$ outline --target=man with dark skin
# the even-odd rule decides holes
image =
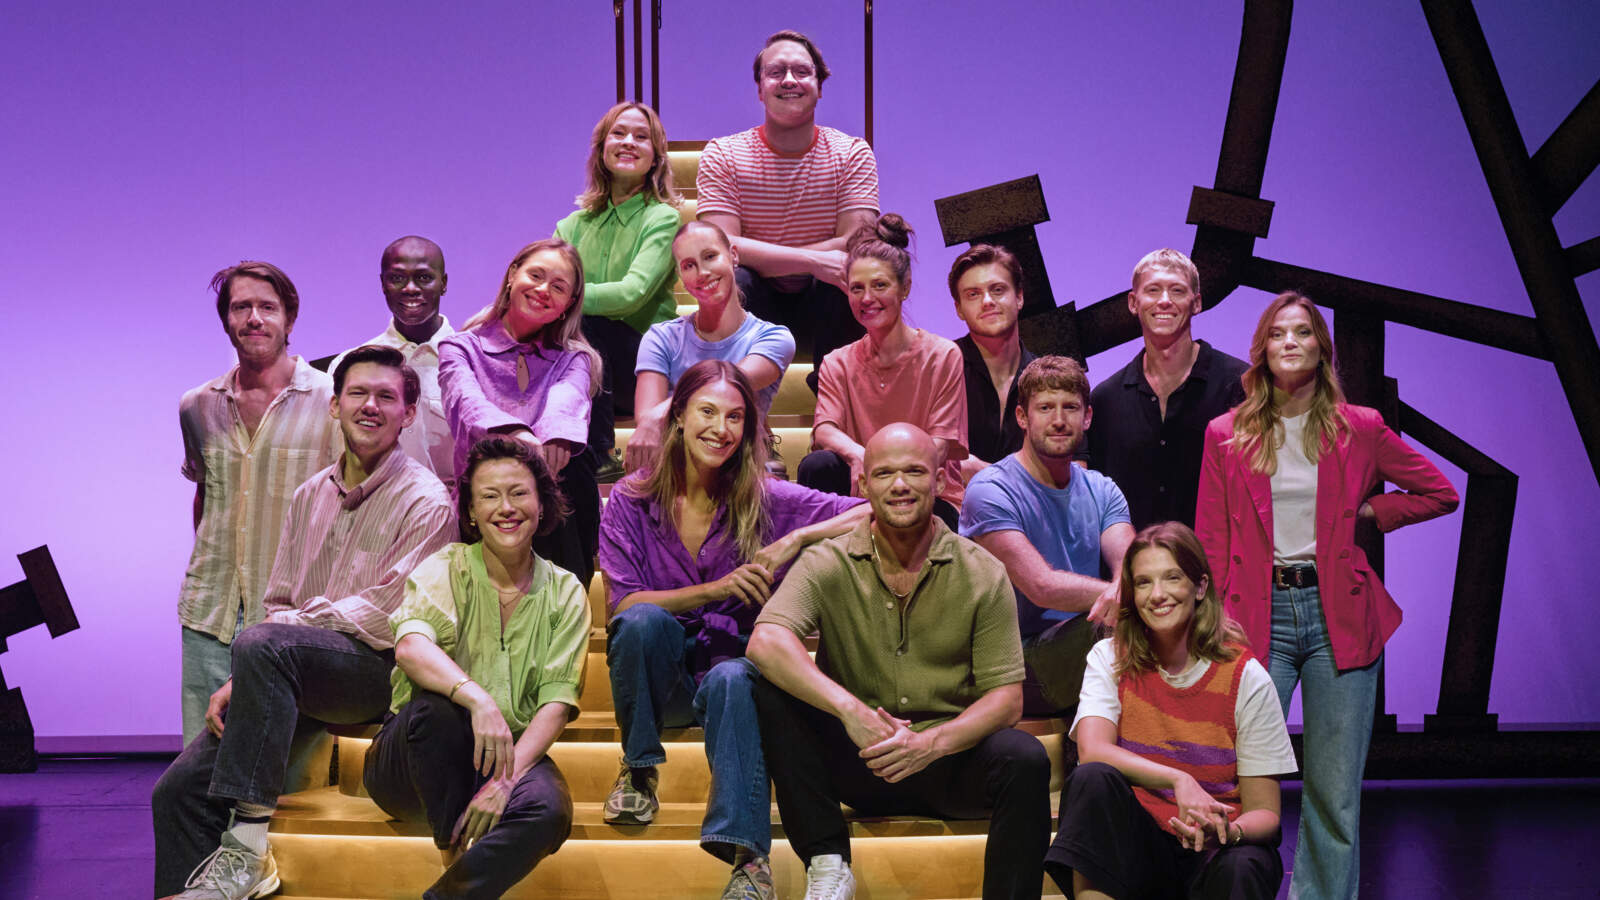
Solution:
[[[438,380],[438,344],[454,332],[448,320],[439,310],[448,281],[442,249],[426,237],[411,235],[396,239],[383,250],[380,263],[380,284],[392,320],[386,330],[366,343],[398,349],[421,379],[422,390],[415,421],[403,431],[400,443],[403,450],[451,487],[454,482],[454,445],[443,410]],[[331,372],[342,358],[343,353],[328,367]]]

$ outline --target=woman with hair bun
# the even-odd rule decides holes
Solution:
[[[898,215],[890,213],[853,235],[847,247],[846,268],[850,309],[867,336],[829,353],[821,364],[811,452],[799,465],[799,483],[838,494],[852,494],[859,480],[865,443],[882,427],[899,421],[922,427],[934,440],[942,458],[934,512],[953,529],[964,491],[959,462],[968,455],[966,402],[961,352],[954,342],[907,324],[901,313],[911,287],[909,242],[913,229]]]
[[[1371,735],[1385,642],[1399,625],[1402,614],[1356,543],[1357,522],[1368,521],[1384,532],[1447,513],[1456,507],[1458,495],[1436,467],[1386,426],[1377,410],[1345,403],[1334,362],[1334,345],[1317,305],[1301,294],[1289,292],[1277,296],[1261,314],[1250,347],[1250,365],[1242,377],[1246,400],[1206,428],[1195,529],[1216,569],[1216,583],[1229,611],[1264,657],[1286,715],[1297,683],[1303,683],[1304,746],[1302,808],[1290,893],[1296,899],[1357,897],[1361,781]],[[1382,493],[1386,480],[1402,490]]]

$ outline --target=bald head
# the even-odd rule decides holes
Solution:
[[[413,256],[424,257],[436,262],[440,272],[444,271],[444,260],[441,248],[430,239],[415,235],[409,235],[397,239],[389,244],[382,253],[380,264],[386,268],[393,259],[403,256]]]
[[[896,422],[881,429],[868,440],[864,450],[861,478],[862,493],[871,503],[878,528],[919,532],[931,522],[934,500],[944,485],[938,449],[932,438],[918,426]]]
[[[926,461],[930,469],[937,466],[938,451],[933,439],[918,426],[907,423],[893,423],[881,429],[869,439],[865,446],[863,468],[869,471],[876,457],[900,453],[911,453]]]

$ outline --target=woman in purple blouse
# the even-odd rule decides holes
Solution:
[[[601,358],[580,331],[584,281],[581,261],[575,247],[555,237],[526,245],[510,262],[496,300],[465,323],[461,331],[441,342],[439,377],[444,408],[454,440],[457,471],[464,471],[468,450],[488,433],[503,433],[524,441],[540,453],[559,480],[572,512],[565,524],[550,535],[535,539],[534,552],[577,575],[588,586],[598,540],[599,500],[595,474],[599,461],[586,445],[592,398],[600,382]]]
[[[769,787],[754,706],[753,683],[760,675],[743,655],[755,618],[787,565],[808,543],[845,533],[868,514],[861,500],[818,492],[767,476],[762,411],[748,377],[728,361],[704,360],[686,370],[672,393],[661,451],[653,467],[618,483],[602,515],[599,564],[606,577],[610,618],[607,655],[617,720],[622,732],[623,767],[605,807],[607,822],[649,824],[656,811],[656,767],[665,760],[661,728],[701,723],[712,780],[701,837],[703,848],[734,866],[729,888],[733,896],[771,896]]]

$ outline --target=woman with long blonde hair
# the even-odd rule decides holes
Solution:
[[[1375,410],[1346,403],[1338,380],[1331,334],[1313,301],[1290,291],[1275,298],[1262,313],[1251,342],[1249,367],[1242,379],[1247,398],[1232,411],[1212,421],[1206,432],[1195,528],[1215,569],[1217,588],[1254,647],[1263,651],[1285,715],[1297,684],[1303,683],[1304,740],[1304,792],[1290,895],[1300,898],[1354,898],[1359,884],[1358,836],[1361,778],[1368,747],[1385,642],[1399,625],[1401,612],[1356,544],[1356,524],[1367,520],[1383,532],[1450,512],[1458,495],[1433,464],[1390,430]],[[1402,490],[1379,493],[1386,480]]]
[[[848,531],[868,513],[861,501],[814,491],[766,475],[763,414],[750,380],[740,368],[724,360],[704,360],[683,373],[672,392],[662,449],[651,467],[617,484],[603,512],[599,564],[605,575],[609,613],[607,656],[614,705],[622,736],[623,766],[604,809],[607,822],[648,825],[656,811],[657,766],[665,760],[661,729],[700,722],[705,728],[705,751],[713,778],[700,840],[704,849],[734,866],[726,896],[772,896],[770,794],[754,704],[755,667],[743,657],[755,619],[794,556],[807,544]]]
[[[1132,541],[1120,567],[1120,610],[1113,637],[1098,642],[1089,654],[1071,736],[1077,743],[1079,761],[1062,792],[1058,834],[1046,857],[1046,869],[1066,894],[1080,898],[1173,896],[1271,899],[1281,883],[1283,868],[1278,856],[1280,799],[1278,778],[1297,769],[1272,680],[1247,648],[1244,632],[1224,611],[1198,538],[1181,522],[1163,522],[1145,528]]]
[[[443,404],[455,444],[456,471],[463,471],[471,446],[491,433],[502,433],[523,441],[540,453],[552,473],[556,473],[574,514],[553,534],[537,538],[533,548],[542,556],[573,573],[586,585],[593,573],[599,514],[599,498],[595,475],[599,460],[587,447],[592,397],[600,384],[601,358],[579,330],[584,289],[582,263],[575,249],[564,240],[553,238],[527,244],[510,261],[495,300],[468,320],[459,332],[440,344],[440,384]]]

